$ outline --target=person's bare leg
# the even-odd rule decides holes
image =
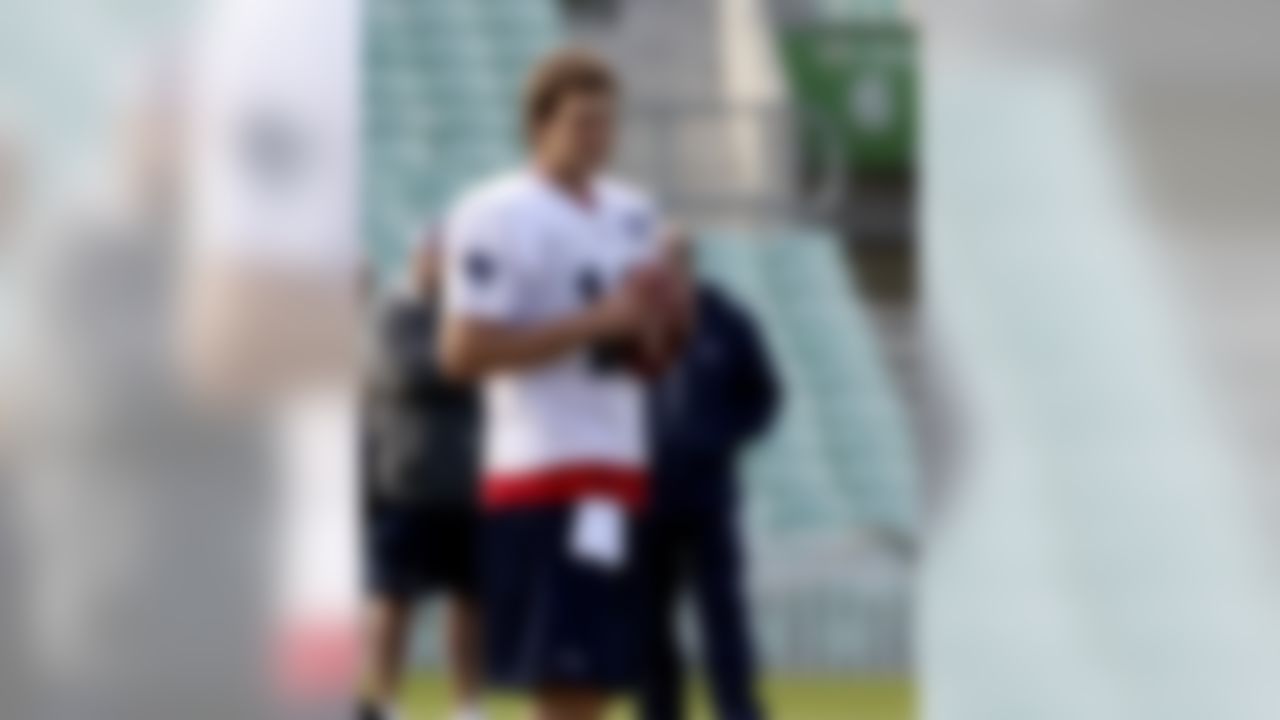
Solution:
[[[593,689],[571,688],[545,688],[538,691],[535,697],[532,720],[604,720],[608,707],[610,698],[606,693]]]
[[[479,609],[473,599],[460,596],[452,596],[447,603],[446,637],[449,675],[455,719],[470,720],[480,717],[481,699],[483,684],[481,622]]]
[[[366,611],[366,639],[365,698],[369,703],[380,710],[385,711],[395,706],[403,680],[406,650],[408,642],[413,611],[412,603],[403,600],[384,598],[373,598],[368,603]]]

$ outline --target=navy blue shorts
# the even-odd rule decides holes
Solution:
[[[373,596],[407,601],[435,591],[466,597],[473,597],[477,591],[479,518],[476,512],[467,509],[433,508],[386,504],[371,509],[366,517],[365,536],[365,571],[367,591]]]
[[[551,687],[569,687],[621,691],[634,686],[639,648],[635,562],[613,571],[581,563],[567,553],[572,511],[568,507],[493,511],[484,518],[482,576],[485,611],[486,658],[490,682],[499,688],[523,690]]]

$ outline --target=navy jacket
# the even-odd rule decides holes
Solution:
[[[704,282],[698,289],[696,330],[678,363],[653,388],[651,402],[653,449],[653,509],[656,514],[694,511],[733,510],[737,505],[736,460],[745,444],[763,431],[777,412],[781,392],[763,341],[747,311],[717,288]]]

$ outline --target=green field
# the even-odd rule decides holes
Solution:
[[[766,683],[766,697],[773,720],[909,720],[914,717],[913,694],[909,682],[900,679],[830,678],[777,678]],[[432,677],[419,677],[408,688],[407,720],[432,720],[448,716],[442,707],[445,694],[439,680]],[[509,698],[495,698],[489,706],[491,720],[521,720],[528,715],[520,711],[521,703]],[[693,718],[697,720],[710,720],[700,692],[695,692]],[[632,717],[632,713],[620,705],[611,716],[610,720],[621,720]]]

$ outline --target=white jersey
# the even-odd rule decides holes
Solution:
[[[539,324],[576,312],[595,301],[636,266],[654,256],[657,245],[657,222],[653,206],[644,196],[612,180],[596,181],[588,198],[575,198],[534,171],[521,171],[490,181],[461,199],[446,226],[446,313],[517,325]],[[584,348],[541,367],[494,374],[482,383],[485,408],[485,501],[490,507],[568,502],[590,493],[614,494],[628,501],[640,501],[644,493],[647,437],[642,384],[633,374],[601,366],[591,349]]]

